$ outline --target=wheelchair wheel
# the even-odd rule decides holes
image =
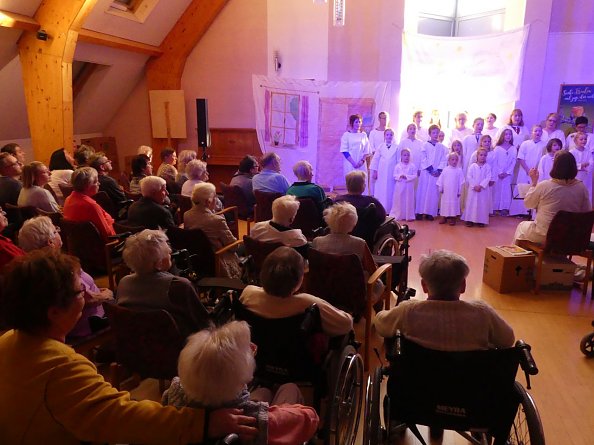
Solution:
[[[532,398],[520,383],[515,382],[515,390],[518,397],[519,404],[516,414],[506,445],[545,445],[545,439],[541,421],[536,407]]]
[[[580,343],[580,349],[583,354],[587,357],[590,358],[594,357],[594,333],[591,333],[583,337]]]
[[[329,430],[326,436],[326,445],[352,445],[355,443],[361,411],[361,406],[363,394],[363,362],[361,357],[353,347],[347,347],[344,351],[339,373],[338,373],[329,413],[330,420],[329,425]]]
[[[374,250],[373,254],[377,255],[386,256],[393,256],[400,255],[400,251],[399,244],[395,238],[390,235],[385,235],[377,241],[374,245]]]
[[[364,425],[364,432],[363,445],[378,445],[382,443],[384,436],[380,418],[380,406],[381,402],[380,397],[380,388],[382,380],[382,369],[378,367],[373,373],[369,375],[367,383]]]

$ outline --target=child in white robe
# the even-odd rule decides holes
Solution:
[[[438,212],[439,197],[436,182],[446,164],[447,148],[436,140],[440,131],[438,125],[432,125],[429,129],[430,140],[423,145],[422,152],[419,182],[416,199],[416,219],[424,219],[432,221]]]
[[[461,213],[460,201],[462,192],[462,187],[465,181],[462,168],[458,168],[459,160],[459,155],[455,152],[450,152],[447,157],[447,164],[437,181],[437,186],[441,195],[440,213],[441,217],[440,224],[444,224],[447,222],[452,226],[456,224],[456,219]]]
[[[476,150],[479,146],[479,142],[482,135],[484,124],[484,120],[481,118],[475,118],[473,124],[473,133],[465,137],[462,142],[464,157],[462,164],[464,172],[464,174],[467,174],[469,163],[470,165],[470,157]]]
[[[384,142],[380,144],[377,148],[370,165],[370,170],[371,178],[375,185],[373,196],[381,202],[385,209],[392,209],[392,201],[394,190],[394,183],[393,174],[394,168],[398,161],[397,154],[397,148],[393,141],[394,137],[394,133],[392,129],[386,129],[384,132]]]
[[[392,204],[390,215],[399,220],[411,221],[415,219],[415,207],[414,184],[417,177],[417,167],[411,161],[411,152],[408,148],[404,148],[400,153],[401,157],[401,161],[394,167],[393,174],[395,182]]]
[[[562,143],[560,139],[556,138],[552,138],[548,140],[546,147],[547,154],[543,155],[539,162],[538,166],[538,170],[539,174],[538,182],[542,182],[544,180],[551,179],[550,174],[553,164],[556,153],[562,149]]]
[[[420,170],[421,157],[421,153],[424,142],[417,138],[416,134],[417,132],[417,126],[413,123],[407,126],[406,131],[406,137],[402,138],[398,146],[398,150],[396,154],[397,159],[401,159],[401,153],[402,149],[407,148],[411,151],[411,163],[415,165]],[[417,185],[417,181],[415,181],[415,189]],[[417,172],[418,177],[419,172]]]
[[[508,216],[512,198],[512,180],[516,164],[517,152],[513,142],[513,133],[511,129],[504,129],[501,134],[493,152],[492,175],[496,180],[493,189],[492,197],[493,199],[493,213],[499,213],[503,216]]]
[[[577,133],[574,139],[575,147],[570,150],[570,152],[576,160],[578,171],[576,178],[577,179],[582,181],[588,190],[591,203],[592,201],[592,192],[593,162],[592,153],[586,149],[587,141],[587,135],[584,133]]]
[[[477,162],[470,165],[467,178],[468,186],[468,194],[464,213],[462,217],[467,227],[471,227],[475,224],[479,227],[484,227],[489,221],[489,215],[491,207],[491,200],[489,188],[489,184],[491,180],[491,168],[487,163],[487,149],[480,147],[477,151]]]

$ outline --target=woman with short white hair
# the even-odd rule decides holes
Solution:
[[[214,251],[217,251],[222,248],[237,241],[237,240],[231,232],[225,220],[224,216],[215,214],[216,199],[216,190],[213,184],[207,182],[203,182],[195,185],[192,195],[193,207],[184,213],[184,229],[198,229],[202,230],[209,240]],[[234,251],[227,251],[218,256],[220,263],[221,269],[227,277],[236,278],[241,278],[241,269],[238,256]]]
[[[373,274],[377,268],[375,262],[367,244],[362,238],[356,237],[349,234],[357,224],[358,218],[356,210],[352,204],[345,202],[339,202],[324,210],[324,219],[330,229],[330,234],[323,236],[314,238],[312,244],[312,248],[325,253],[342,255],[349,254],[356,254],[362,264],[366,278]],[[372,299],[374,303],[378,301],[385,288],[378,279],[374,288]]]
[[[178,156],[178,173],[176,176],[176,183],[181,187],[189,178],[186,169],[189,163],[197,158],[197,152],[194,150],[182,150]]]
[[[302,256],[306,257],[307,253],[308,244],[307,240],[300,229],[294,229],[290,227],[293,222],[299,208],[300,204],[296,197],[291,195],[285,195],[274,200],[272,206],[272,219],[268,221],[262,221],[255,224],[250,231],[250,237],[260,241],[269,242],[280,242],[286,246],[295,248]]]
[[[209,177],[207,169],[207,164],[200,160],[195,159],[189,162],[186,167],[185,171],[187,175],[188,179],[183,185],[181,191],[182,195],[191,197],[195,185],[204,182],[208,181]]]
[[[208,313],[202,304],[191,282],[186,278],[175,276],[168,271],[172,268],[171,251],[167,237],[163,231],[146,229],[129,237],[126,241],[123,253],[123,260],[133,273],[121,279],[118,288],[117,303],[123,306],[145,309],[164,309],[171,313],[184,337],[208,326]]]
[[[255,346],[250,340],[250,327],[245,321],[233,321],[217,328],[212,327],[192,335],[180,354],[178,366],[179,377],[174,378],[170,387],[163,395],[162,404],[181,408],[186,406],[215,408],[223,406],[241,408],[244,414],[257,418],[259,434],[253,441],[254,445],[296,444],[307,442],[316,432],[319,420],[314,408],[302,406],[303,400],[299,387],[292,383],[281,385],[272,399],[270,390],[257,388],[250,396],[246,385],[252,381],[255,368]]]
[[[113,299],[113,293],[109,288],[98,288],[92,277],[80,268],[80,282],[83,295],[85,301],[81,317],[75,326],[68,334],[69,337],[82,337],[90,335],[93,331],[106,326],[106,322],[98,321],[92,326],[89,321],[89,317],[96,317],[103,318],[105,315],[102,303]],[[19,232],[18,239],[19,246],[26,252],[49,247],[59,251],[62,246],[62,240],[60,234],[60,229],[54,225],[50,218],[46,216],[38,216],[25,221]]]

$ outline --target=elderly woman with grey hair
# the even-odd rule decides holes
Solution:
[[[204,328],[208,325],[208,313],[202,304],[191,282],[186,278],[175,276],[168,271],[172,268],[171,251],[167,237],[163,231],[146,229],[129,237],[126,241],[123,253],[123,260],[134,273],[121,279],[117,293],[117,303],[123,306],[144,309],[164,309],[171,313],[177,323],[182,335],[186,336]]]
[[[216,196],[215,186],[207,181],[196,185],[193,190],[192,197],[193,207],[184,214],[184,229],[198,229],[202,230],[209,240],[212,248],[216,251],[228,245],[233,243],[237,240],[230,230],[223,216],[215,214]],[[232,278],[240,278],[241,274],[241,269],[238,257],[234,251],[227,251],[219,255],[220,265],[226,276]]]
[[[512,347],[514,340],[513,329],[497,313],[491,306],[480,300],[462,301],[459,296],[466,291],[466,279],[470,270],[465,258],[453,252],[445,250],[439,250],[427,255],[422,255],[419,267],[423,291],[428,294],[427,300],[408,300],[389,310],[377,313],[375,321],[376,330],[382,337],[392,337],[398,329],[409,339],[426,348],[448,351],[469,351]]]
[[[308,198],[312,199],[321,213],[327,206],[332,204],[332,201],[326,197],[324,190],[319,185],[312,183],[313,175],[313,169],[311,164],[308,161],[302,160],[296,163],[293,168],[293,172],[299,181],[293,183],[286,192],[289,195],[293,195],[299,198]]]
[[[89,335],[97,329],[107,325],[99,319],[91,325],[89,319],[91,317],[97,317],[101,318],[105,316],[102,303],[113,299],[113,293],[109,288],[98,288],[92,277],[81,268],[79,271],[81,288],[83,292],[84,304],[81,317],[75,326],[68,334],[69,337],[81,337]],[[45,216],[39,216],[26,220],[19,232],[18,241],[19,246],[26,252],[49,247],[59,251],[62,246],[62,241],[59,228],[55,226],[49,217]]]
[[[113,226],[114,220],[92,197],[99,191],[98,173],[94,168],[88,167],[81,167],[74,171],[71,178],[73,189],[72,193],[66,198],[63,210],[64,218],[73,221],[89,221],[93,223],[106,242],[109,236],[116,235]]]
[[[175,226],[174,220],[170,210],[165,205],[168,194],[165,180],[158,176],[148,176],[140,180],[140,188],[142,197],[131,205],[128,210],[128,224],[134,226],[143,227],[155,230],[160,228],[164,229]]]
[[[258,435],[251,444],[258,445],[302,444],[312,438],[316,431],[319,421],[318,416],[313,408],[301,405],[303,399],[299,388],[291,382],[280,386],[273,398],[270,390],[257,388],[250,396],[246,385],[252,381],[255,368],[255,345],[250,342],[250,329],[247,323],[242,321],[234,321],[220,327],[207,329],[193,335],[188,340],[187,344],[180,354],[178,366],[179,376],[174,378],[170,387],[163,395],[162,404],[174,406],[178,408],[191,407],[212,409],[218,407],[236,407],[242,409],[244,414],[254,417],[258,420]]]
[[[176,176],[176,183],[180,186],[178,187],[183,187],[183,185],[189,178],[186,169],[188,164],[193,160],[197,159],[197,152],[194,150],[182,150],[178,156],[178,172]]]

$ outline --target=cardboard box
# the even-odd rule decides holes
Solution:
[[[563,256],[551,256],[543,258],[541,278],[541,288],[544,288],[554,290],[565,290],[573,288],[574,276],[577,265],[565,257]]]
[[[498,292],[505,293],[524,291],[532,290],[533,285],[533,274],[535,262],[535,256],[532,252],[517,254],[519,253],[511,253],[499,247],[494,246],[486,248],[483,275],[483,282],[490,286]]]

